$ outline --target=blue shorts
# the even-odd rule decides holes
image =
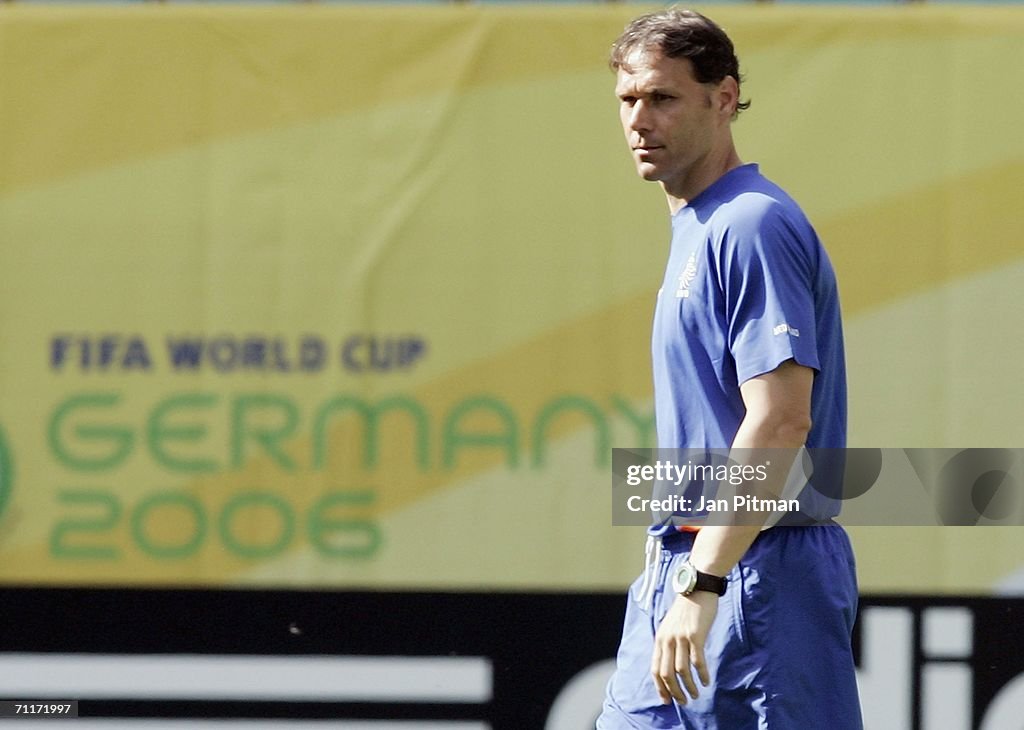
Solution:
[[[643,575],[631,587],[616,670],[609,683],[597,730],[680,728],[691,730],[863,730],[850,636],[856,614],[857,590],[854,561],[849,539],[840,525],[832,524],[812,527],[776,527],[762,532],[729,576],[729,583],[705,646],[712,685],[700,688],[700,697],[684,706],[660,703],[650,672],[654,633],[675,597],[669,579],[674,568],[689,555],[695,537],[694,533],[672,533],[664,539],[657,569],[657,586],[650,609],[637,602]]]

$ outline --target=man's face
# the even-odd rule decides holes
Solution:
[[[661,182],[669,194],[685,185],[688,173],[712,150],[721,128],[722,116],[713,106],[714,85],[697,83],[689,60],[666,57],[656,51],[638,49],[629,55],[626,62],[617,72],[616,92],[620,105],[620,119],[639,174],[645,180]]]

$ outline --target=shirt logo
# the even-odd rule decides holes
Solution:
[[[792,327],[784,323],[778,325],[773,328],[773,334],[778,335],[788,333],[795,337],[799,337],[800,333],[798,329]]]
[[[696,253],[692,253],[688,259],[686,264],[682,272],[679,277],[679,286],[676,292],[676,298],[687,298],[690,294],[690,285],[697,273],[697,268]]]

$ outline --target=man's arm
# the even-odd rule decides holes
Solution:
[[[811,426],[810,405],[814,371],[788,359],[771,372],[746,381],[739,389],[747,411],[732,445],[733,449],[797,449],[804,445]],[[719,595],[705,591],[696,591],[687,596],[678,595],[656,633],[652,663],[652,673],[660,698],[667,704],[673,698],[685,705],[687,693],[696,699],[698,690],[691,671],[696,670],[704,686],[710,682],[704,655],[704,643],[717,611]],[[690,558],[691,562],[699,571],[720,576],[727,575],[745,553],[761,530],[761,524],[705,526],[698,532]]]

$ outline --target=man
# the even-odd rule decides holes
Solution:
[[[812,227],[791,197],[738,157],[730,124],[749,104],[740,100],[740,76],[732,42],[716,24],[695,12],[671,8],[634,19],[614,44],[611,58],[624,133],[641,178],[661,183],[672,217],[672,248],[655,313],[652,342],[658,439],[660,448],[725,449],[789,449],[845,446],[846,396],[844,359],[837,289],[832,267]],[[671,526],[652,529],[646,570],[631,590],[616,671],[610,682],[598,730],[630,728],[698,728],[705,730],[857,730],[862,727],[850,641],[857,596],[852,550],[843,528],[826,519],[824,525],[764,528],[762,524],[711,526],[685,532]]]

